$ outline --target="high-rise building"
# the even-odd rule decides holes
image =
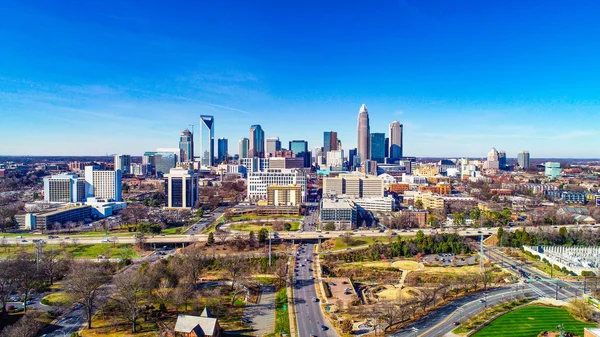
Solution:
[[[296,157],[299,157],[304,158],[304,167],[311,167],[311,156],[309,151],[308,150],[308,142],[307,142],[303,140],[291,140],[293,141],[289,141],[289,149],[295,153]]]
[[[325,131],[324,134],[323,148],[323,152],[326,157],[326,152],[338,150],[338,143],[337,132],[331,131]]]
[[[306,196],[307,180],[306,174],[302,170],[294,169],[265,169],[267,170],[257,172],[249,173],[247,181],[247,197],[252,200],[268,200],[268,187],[273,185],[282,186],[300,186],[301,188],[302,201],[304,201]]]
[[[193,135],[187,128],[181,132],[180,137],[179,144],[179,148],[181,152],[181,157],[180,161],[184,162],[193,161],[194,159],[194,152]]]
[[[243,138],[238,141],[238,150],[239,158],[248,158],[249,154],[249,139],[247,138]]]
[[[366,106],[364,103],[360,108],[358,116],[357,137],[357,155],[360,156],[360,164],[371,157],[370,152],[370,131],[368,111]]]
[[[340,170],[343,168],[344,162],[344,151],[342,150],[333,150],[328,152],[327,153],[326,158],[326,162],[328,167],[333,170]]]
[[[201,153],[201,161],[202,165],[206,167],[210,167],[214,166],[214,159],[215,155],[214,150],[214,117],[207,115],[200,115],[201,137],[200,141]]]
[[[228,140],[225,138],[219,138],[218,141],[218,161],[221,162],[226,162],[228,157]]]
[[[371,156],[370,159],[379,163],[383,163],[385,158],[385,133],[370,133],[370,152]]]
[[[504,151],[498,151],[498,154],[499,168],[502,170],[506,169],[507,163],[506,156],[506,152]]]
[[[260,125],[252,125],[249,132],[249,157],[254,157],[265,158],[265,145],[264,132]]]
[[[492,148],[488,153],[487,157],[487,161],[484,164],[484,169],[491,170],[497,170],[500,168],[498,151],[494,148]]]
[[[281,143],[279,139],[279,137],[270,137],[266,138],[266,153],[268,157],[271,157],[275,155],[276,151],[282,150],[281,149]]]
[[[355,158],[357,154],[357,150],[355,147],[354,149],[350,149],[348,155],[348,161],[350,169],[351,170],[353,170],[355,166]]]
[[[44,186],[44,200],[47,202],[83,202],[86,198],[86,192],[85,179],[77,174],[75,173],[64,173],[43,178]]]
[[[117,170],[117,169],[121,170],[123,175],[127,174],[131,174],[131,156],[129,155],[115,155],[114,158],[114,169]]]
[[[518,163],[519,167],[524,168],[528,168],[530,165],[530,156],[529,151],[527,151],[525,150],[518,153]]]
[[[402,145],[403,137],[403,125],[397,121],[393,121],[389,126],[389,155],[388,155],[392,162],[399,160],[403,157]]]
[[[346,196],[352,198],[381,197],[384,197],[384,183],[383,179],[376,176],[368,175],[346,174],[341,174],[337,177],[325,177],[323,180],[323,196]]]
[[[560,163],[558,162],[547,162],[544,164],[545,168],[545,176],[551,178],[557,178],[561,177],[561,170]]]
[[[88,197],[94,197],[98,199],[111,199],[115,201],[121,201],[122,184],[121,179],[121,170],[100,170],[98,166],[85,166],[86,195]]]
[[[174,168],[169,171],[169,173],[164,175],[165,183],[165,194],[167,195],[166,208],[171,209],[192,209],[198,199],[199,185],[198,181],[199,175],[192,170],[188,170],[181,168]]]
[[[389,137],[386,137],[385,140],[385,158],[389,158]]]

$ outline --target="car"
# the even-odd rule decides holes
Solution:
[[[310,337],[317,337],[317,335],[313,334],[311,334]]]
[[[22,299],[18,296],[13,296],[9,298],[10,300],[10,301],[14,302],[18,302]]]
[[[24,239],[20,242],[26,243],[28,241]]]
[[[451,324],[454,326],[457,326],[461,324],[459,321],[455,321]]]
[[[70,239],[70,237],[68,236],[66,237],[63,238],[65,239]]]
[[[316,278],[313,276],[311,276],[311,279],[314,280]]]
[[[313,297],[312,300],[314,302],[319,302],[319,299],[317,297]]]
[[[323,325],[321,325],[322,332],[323,331],[327,331],[329,328],[327,326]]]
[[[481,303],[485,303],[486,301],[483,299],[479,299],[480,304]]]
[[[346,250],[351,250],[351,248],[346,248]]]
[[[109,242],[111,241],[107,238],[105,238],[101,241],[104,242]]]

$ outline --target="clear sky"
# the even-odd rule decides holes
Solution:
[[[179,132],[193,123],[198,128],[200,114],[215,115],[215,136],[229,138],[230,153],[237,153],[237,140],[248,135],[250,124],[262,124],[267,137],[279,136],[284,145],[291,139],[307,139],[311,148],[322,145],[323,131],[336,130],[346,149],[356,146],[357,110],[363,102],[369,107],[372,132],[388,132],[388,125],[396,119],[404,124],[404,155],[415,156],[484,157],[492,146],[514,158],[519,150],[528,149],[533,157],[600,157],[600,30],[598,1],[280,1],[81,1],[6,1],[0,3],[0,155],[97,155],[119,153],[138,155],[158,147],[177,147]]]

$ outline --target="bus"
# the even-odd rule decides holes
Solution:
[[[586,302],[600,309],[600,301],[592,297],[587,297],[586,300]]]

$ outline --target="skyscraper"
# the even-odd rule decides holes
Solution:
[[[167,209],[192,209],[195,205],[195,203],[198,199],[199,184],[198,181],[199,175],[192,170],[188,170],[181,168],[171,168],[169,173],[164,175],[165,185],[165,194],[167,195],[166,206]]]
[[[214,159],[215,155],[214,150],[214,116],[202,115],[200,116],[201,136],[201,140],[200,144],[201,150],[201,162],[203,166],[208,167],[214,166]]]
[[[378,163],[383,163],[385,156],[385,133],[370,133],[370,148],[371,160],[375,161]]]
[[[310,153],[308,150],[308,142],[307,142],[303,140],[291,140],[293,141],[289,141],[289,149],[294,152],[297,158],[300,157],[304,158],[304,167],[311,167],[311,160]]]
[[[385,140],[385,157],[388,158],[389,158],[389,137],[386,137]]]
[[[227,161],[228,153],[228,140],[225,138],[219,138],[218,141],[218,160],[219,162],[223,162]]]
[[[402,145],[403,139],[403,125],[397,121],[393,121],[389,126],[389,157],[393,163],[403,157],[403,153]]]
[[[249,139],[247,138],[243,138],[238,141],[238,150],[239,158],[248,158],[249,144]]]
[[[348,155],[348,160],[349,168],[352,172],[354,170],[355,162],[355,158],[357,154],[357,150],[355,147],[354,149],[350,149]]]
[[[194,154],[193,152],[194,148],[193,139],[193,135],[187,128],[181,132],[180,136],[179,147],[181,151],[181,162],[186,162],[194,160]]]
[[[99,166],[86,166],[85,169],[86,193],[88,197],[94,197],[100,199],[111,199],[115,201],[121,201],[122,184],[121,179],[121,170],[99,170]]]
[[[254,157],[265,158],[265,145],[264,132],[260,125],[252,125],[249,132],[249,157]]]
[[[114,169],[117,170],[121,170],[123,175],[130,174],[131,172],[131,156],[129,155],[115,155],[114,158]]]
[[[524,168],[526,168],[530,166],[530,156],[529,151],[522,151],[518,153],[518,163],[519,167]]]
[[[506,152],[504,151],[498,151],[498,157],[499,165],[499,169],[503,170],[506,169],[507,164],[506,157]]]
[[[370,158],[370,131],[368,111],[366,106],[364,103],[360,108],[358,116],[357,137],[357,154],[360,158],[361,163]]]
[[[325,132],[324,133],[323,149],[323,152],[326,157],[326,152],[338,150],[338,143],[337,132],[331,131]]]
[[[279,139],[279,137],[270,137],[266,138],[266,152],[267,156],[271,157],[275,155],[276,151],[282,150],[281,149],[281,143]]]

